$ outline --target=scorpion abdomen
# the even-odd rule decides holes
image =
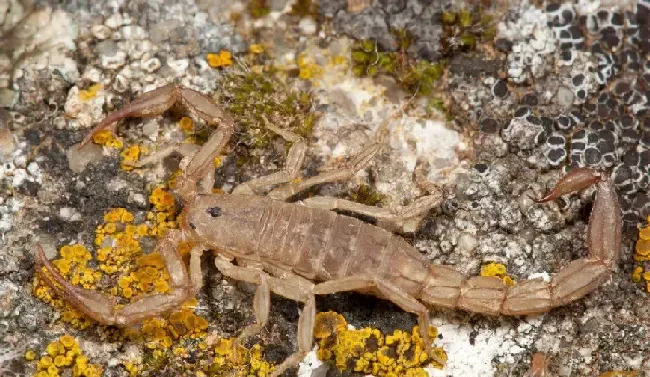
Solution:
[[[371,275],[392,281],[410,294],[418,296],[430,265],[426,258],[400,237],[372,224],[330,211],[277,201],[266,197],[229,195],[215,195],[199,199],[188,212],[195,230],[209,247],[228,252],[237,258],[256,261],[289,268],[303,277],[317,281],[326,281],[350,276]]]

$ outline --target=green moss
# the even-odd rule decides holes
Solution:
[[[353,48],[351,57],[353,65],[352,69],[354,74],[361,77],[367,76],[374,77],[380,74],[388,74],[394,77],[406,89],[412,92],[427,95],[433,90],[436,81],[442,76],[444,65],[431,63],[423,60],[414,60],[408,59],[407,50],[413,43],[411,35],[405,30],[395,30],[394,34],[396,38],[399,51],[395,52],[380,51],[372,40],[364,40],[358,41]]]
[[[429,105],[428,104],[429,109],[434,109],[443,112],[445,111],[445,108],[444,103],[442,98],[438,97],[435,97],[430,100]]]
[[[413,42],[413,38],[411,34],[405,29],[397,29],[392,31],[392,35],[393,34],[397,41],[398,50],[405,54],[407,49],[411,46]]]
[[[351,193],[350,198],[352,201],[372,206],[374,206],[378,204],[386,198],[386,196],[378,192],[373,190],[370,186],[366,185],[362,185],[355,191]]]
[[[456,12],[448,11],[441,13],[441,21],[443,25],[443,36],[441,39],[442,51],[445,56],[451,56],[459,52],[464,52],[472,50],[480,43],[489,43],[496,37],[496,27],[493,15],[480,8],[468,9],[464,8]]]
[[[317,117],[312,110],[313,99],[311,93],[303,91],[292,90],[274,76],[274,71],[261,74],[250,72],[236,72],[225,77],[222,86],[219,101],[225,104],[227,108],[233,115],[243,134],[239,136],[239,141],[251,149],[266,148],[274,137],[279,137],[266,128],[267,122],[300,135],[306,138],[310,137]]]
[[[160,356],[154,356],[153,351],[147,351],[143,356],[142,364],[143,366],[142,370],[148,372],[148,373],[160,371],[169,365],[169,355],[166,353],[164,353]]]
[[[292,14],[304,17],[305,16],[318,16],[318,5],[313,2],[315,1],[309,0],[296,0],[292,6],[291,12]]]
[[[470,27],[474,23],[474,19],[473,15],[470,11],[466,9],[462,9],[458,14],[458,23],[461,27],[466,28]]]
[[[448,25],[453,25],[456,21],[456,14],[452,12],[443,12],[441,16],[442,23]]]
[[[398,80],[408,89],[414,92],[417,90],[424,95],[428,95],[432,93],[436,81],[441,78],[444,72],[444,63],[435,64],[425,61],[418,61],[398,76]]]
[[[248,4],[248,10],[250,15],[254,18],[260,18],[265,16],[270,13],[270,8],[268,5],[266,0],[251,0]]]

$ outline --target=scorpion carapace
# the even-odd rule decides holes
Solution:
[[[497,277],[466,277],[450,267],[430,264],[426,258],[403,239],[382,228],[330,211],[335,209],[350,211],[377,218],[379,224],[395,230],[415,218],[421,218],[443,201],[439,192],[418,199],[409,206],[391,209],[372,207],[337,198],[320,196],[308,198],[299,203],[284,203],[285,199],[316,184],[350,179],[360,169],[366,167],[381,148],[381,140],[374,141],[342,168],[302,180],[296,180],[306,153],[306,143],[299,135],[271,126],[267,128],[292,142],[284,169],[269,176],[254,179],[236,187],[231,194],[215,195],[199,194],[197,182],[212,171],[212,159],[221,153],[234,129],[233,119],[207,96],[186,88],[169,85],[144,94],[100,123],[91,134],[125,117],[157,116],[175,104],[181,104],[207,122],[220,125],[206,144],[192,156],[177,182],[177,192],[185,202],[180,229],[168,231],[158,242],[157,249],[163,257],[170,276],[170,291],[166,294],[144,296],[123,307],[115,307],[115,301],[96,292],[74,286],[61,277],[41,251],[37,255],[36,261],[48,270],[45,280],[81,311],[102,324],[130,325],[171,310],[198,291],[202,283],[200,256],[206,250],[214,250],[216,267],[227,277],[259,285],[253,303],[256,323],[245,328],[235,344],[259,332],[268,320],[271,292],[305,303],[298,325],[298,350],[274,370],[273,377],[299,362],[311,348],[315,313],[315,295],[349,291],[368,293],[390,300],[401,308],[418,316],[420,333],[429,354],[433,356],[428,332],[429,314],[425,304],[488,314],[524,315],[544,312],[582,297],[608,279],[618,260],[621,234],[621,214],[614,186],[608,178],[586,169],[573,170],[546,199],[597,183],[597,197],[590,215],[588,233],[588,257],[571,262],[548,282],[541,279],[526,280],[509,287]],[[178,244],[190,240],[196,245],[192,250],[188,270],[177,252]],[[255,196],[255,192],[277,185],[266,197]]]

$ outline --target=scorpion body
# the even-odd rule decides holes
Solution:
[[[451,267],[430,264],[426,258],[404,240],[381,227],[332,212],[337,209],[374,217],[379,225],[396,229],[415,218],[420,218],[442,203],[442,195],[437,193],[417,199],[411,205],[395,209],[382,209],[331,197],[310,197],[299,203],[283,202],[295,194],[321,183],[347,180],[367,165],[380,148],[379,142],[369,145],[343,168],[302,180],[297,179],[306,153],[306,144],[301,137],[270,125],[269,129],[292,143],[284,170],[246,182],[236,187],[231,194],[215,195],[201,194],[197,182],[203,178],[212,187],[213,159],[221,153],[234,131],[234,120],[206,95],[180,86],[168,85],[146,93],[100,122],[82,144],[87,143],[95,132],[107,128],[114,129],[114,123],[122,118],[155,116],[179,103],[205,121],[220,126],[198,152],[192,154],[177,181],[175,193],[185,202],[179,229],[168,231],[158,242],[157,249],[163,257],[170,276],[170,291],[165,294],[143,296],[122,307],[116,306],[116,301],[97,292],[72,285],[57,272],[40,248],[35,261],[49,273],[43,275],[46,282],[81,311],[101,323],[125,326],[168,312],[196,293],[203,285],[200,258],[204,251],[213,250],[215,265],[226,277],[258,285],[253,304],[256,322],[243,330],[234,346],[260,331],[268,320],[271,292],[305,304],[298,323],[298,350],[277,367],[270,377],[277,377],[286,369],[297,364],[311,348],[315,314],[315,295],[349,291],[360,291],[390,300],[406,311],[417,314],[420,335],[429,354],[434,358],[428,333],[429,317],[427,306],[458,308],[485,314],[523,315],[541,313],[584,296],[606,281],[617,264],[621,238],[621,212],[614,186],[610,179],[588,169],[576,169],[563,178],[542,202],[597,183],[597,197],[590,216],[587,238],[589,256],[574,261],[547,281],[540,278],[521,281],[510,287],[497,277],[466,277]],[[176,249],[181,242],[193,242],[188,270]],[[141,161],[139,166],[155,161],[175,148],[163,148],[160,152]],[[278,185],[265,197],[257,196],[256,191]]]
[[[341,215],[331,211],[283,202],[260,196],[219,195],[201,197],[185,216],[189,225],[200,239],[210,234],[206,247],[230,254],[238,260],[261,263],[267,270],[280,269],[291,271],[307,279],[320,282],[362,275],[377,276],[403,288],[410,295],[419,297],[431,263],[420,253],[400,237],[379,227],[369,224],[352,217]]]
[[[542,313],[580,298],[607,280],[618,258],[617,240],[613,239],[610,245],[592,251],[590,258],[576,260],[553,277],[551,282],[535,279],[523,281],[509,288],[498,278],[477,276],[468,278],[451,267],[431,264],[422,254],[400,237],[381,228],[350,217],[326,210],[277,201],[267,197],[231,195],[206,195],[200,197],[186,213],[187,223],[207,248],[232,255],[241,264],[259,263],[269,272],[278,269],[289,271],[315,282],[323,282],[359,276],[372,276],[401,288],[407,294],[430,305],[452,308],[458,307],[469,311],[487,314],[524,315]],[[600,238],[608,234],[606,227],[615,233],[621,217],[614,211],[610,217],[602,215],[590,222],[589,238]],[[605,203],[617,200],[613,185],[609,179],[599,183],[598,199],[593,212],[598,214]],[[381,292],[365,292],[381,296]]]

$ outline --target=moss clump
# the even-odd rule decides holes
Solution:
[[[375,206],[385,199],[386,196],[374,190],[368,185],[361,185],[357,190],[351,193],[350,199],[355,202],[365,204],[371,206]]]
[[[267,122],[281,128],[288,130],[306,138],[310,136],[317,117],[312,108],[313,99],[311,93],[305,91],[293,90],[267,73],[241,72],[230,74],[224,79],[220,102],[226,104],[227,108],[243,130],[244,134],[241,140],[248,148],[265,148],[275,134],[265,128]]]
[[[389,52],[381,50],[373,40],[360,40],[353,46],[351,58],[353,65],[353,72],[360,77],[368,76],[373,77],[381,73],[391,75],[406,89],[412,92],[418,92],[424,95],[428,95],[433,91],[435,83],[444,74],[444,62],[434,63],[422,60],[413,60],[408,57],[407,50],[413,42],[412,38],[406,30],[396,30],[394,34],[398,42],[398,52]]]
[[[252,18],[260,18],[265,16],[270,13],[270,7],[268,4],[267,0],[251,0],[248,4],[248,11]]]
[[[302,17],[307,16],[318,16],[318,5],[312,0],[296,0],[292,6],[291,10],[291,14],[297,15]]]
[[[478,8],[471,9],[462,9],[458,11],[450,11],[442,12],[441,19],[443,25],[442,50],[443,55],[447,56],[451,56],[459,52],[466,52],[472,50],[481,42],[490,42],[496,37],[496,27],[493,16]]]

